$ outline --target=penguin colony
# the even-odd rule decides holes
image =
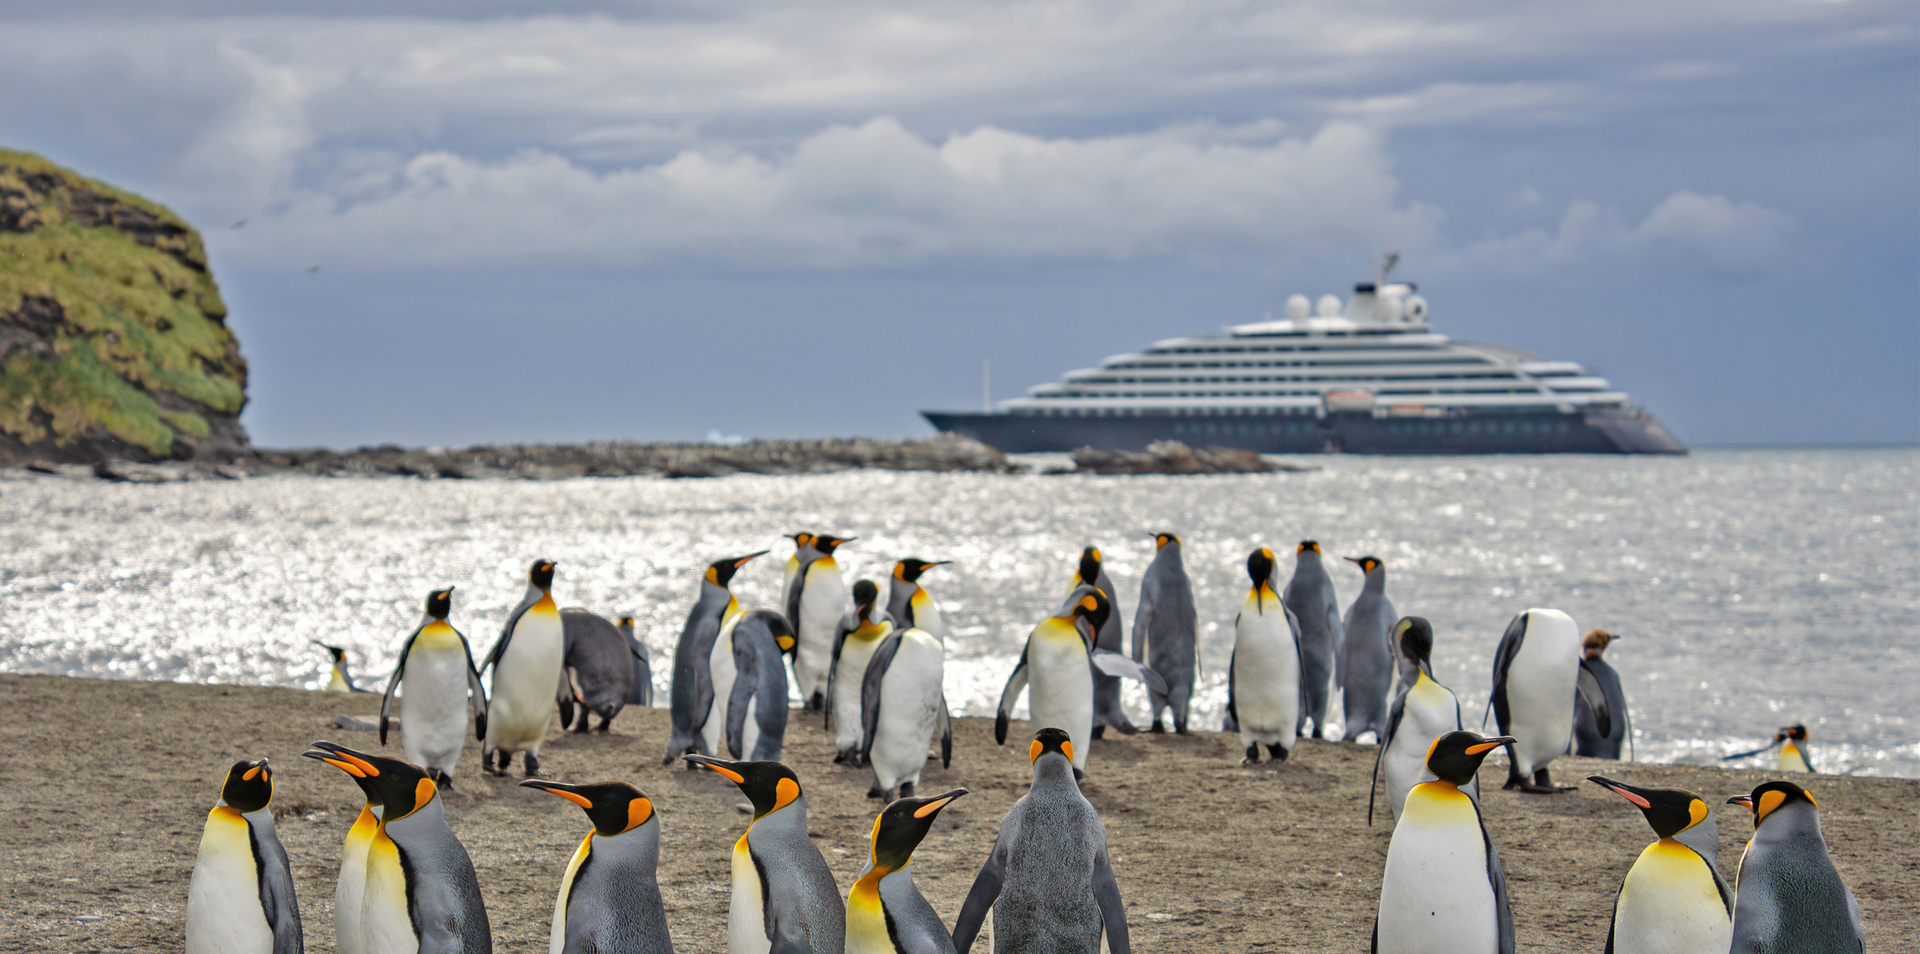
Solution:
[[[846,587],[830,554],[851,539],[799,532],[783,595],[787,611],[742,610],[728,584],[760,551],[707,566],[675,653],[667,759],[722,775],[748,799],[752,817],[732,850],[728,952],[969,952],[990,920],[993,951],[1130,951],[1126,909],[1099,814],[1080,792],[1089,750],[1103,727],[1136,732],[1103,680],[1133,679],[1147,686],[1152,730],[1185,733],[1197,665],[1197,621],[1177,535],[1161,532],[1143,582],[1131,658],[1119,652],[1117,613],[1098,549],[1083,552],[1064,603],[1035,627],[1000,700],[994,736],[1004,746],[1015,699],[1030,694],[1032,788],[1008,811],[950,930],[915,887],[909,862],[940,811],[968,793],[963,787],[925,798],[915,794],[926,761],[952,762],[952,730],[941,682],[947,630],[920,576],[940,564],[913,558],[895,563],[887,594],[869,580]],[[1547,764],[1576,744],[1618,754],[1627,716],[1618,678],[1599,658],[1614,635],[1598,629],[1581,638],[1564,612],[1530,608],[1511,621],[1495,654],[1493,705],[1500,735],[1465,730],[1457,698],[1432,675],[1433,627],[1422,617],[1391,618],[1382,560],[1350,557],[1367,576],[1363,593],[1342,619],[1316,543],[1298,547],[1294,579],[1278,589],[1275,552],[1260,547],[1246,559],[1249,589],[1236,618],[1225,730],[1242,735],[1246,765],[1283,761],[1307,729],[1320,737],[1333,690],[1344,691],[1348,738],[1374,733],[1392,829],[1370,941],[1374,952],[1513,952],[1514,925],[1498,849],[1498,821],[1483,814],[1475,779],[1487,755],[1505,749],[1511,789],[1554,794]],[[366,802],[344,839],[335,896],[336,948],[346,954],[430,951],[490,952],[493,937],[472,864],[441,807],[467,732],[482,742],[482,768],[503,776],[518,751],[528,778],[521,784],[576,803],[590,825],[562,871],[551,923],[551,952],[672,951],[656,870],[663,840],[654,801],[625,781],[570,783],[540,777],[538,750],[557,714],[605,729],[622,706],[651,700],[649,658],[631,628],[553,603],[554,561],[541,559],[487,660],[489,694],[465,638],[449,623],[452,589],[430,593],[423,622],[405,641],[382,703],[381,744],[387,743],[397,697],[402,759],[320,741],[302,755],[346,773]],[[1613,900],[1606,952],[1861,952],[1859,906],[1828,856],[1814,795],[1790,781],[1770,781],[1725,801],[1751,812],[1755,831],[1730,886],[1716,868],[1717,817],[1699,794],[1588,777],[1641,811],[1656,837],[1632,865]],[[273,831],[271,770],[265,758],[232,764],[207,821],[188,890],[187,951],[299,953],[304,945],[287,857]],[[873,821],[867,867],[844,894],[809,837],[802,777],[779,759],[792,696],[836,734],[837,762],[870,769],[883,807]],[[825,612],[807,590],[851,596],[803,679],[800,655]],[[1742,758],[1780,748],[1780,770],[1811,773],[1804,726],[1794,725]],[[354,692],[343,651],[329,647],[335,680]]]

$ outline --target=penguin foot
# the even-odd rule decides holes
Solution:
[[[538,758],[533,752],[527,752],[523,758],[525,777],[530,778],[536,778],[541,777]]]
[[[1285,747],[1275,744],[1269,744],[1268,747],[1272,762],[1283,763],[1287,761],[1289,756],[1289,751]]]
[[[1081,770],[1074,767],[1073,772],[1076,783],[1080,783],[1085,781],[1086,777],[1085,773]]]
[[[876,786],[869,789],[867,797],[871,799],[879,799],[886,800],[886,793]]]
[[[1249,745],[1246,751],[1246,755],[1240,763],[1243,766],[1256,766],[1261,764],[1259,752],[1259,746],[1257,743]]]
[[[847,761],[847,753],[843,751],[841,752],[837,752],[833,760],[833,764],[845,764]]]
[[[1091,734],[1091,739],[1098,740],[1104,738],[1105,725],[1101,724],[1096,724],[1093,728]]]
[[[1136,735],[1140,730],[1127,721],[1123,719],[1113,724],[1113,727],[1123,735],[1128,736]]]
[[[900,783],[898,787],[898,798],[910,798],[914,796],[915,786],[913,782],[909,781],[905,781]]]
[[[1164,725],[1161,720],[1156,719],[1150,726],[1149,731],[1154,734],[1165,734],[1166,730]]]

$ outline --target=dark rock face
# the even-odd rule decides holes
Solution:
[[[1298,468],[1270,463],[1251,450],[1210,446],[1194,449],[1174,440],[1151,443],[1145,452],[1097,450],[1086,446],[1072,453],[1077,472],[1110,475],[1141,474],[1186,474],[1261,473]]]
[[[33,461],[91,463],[111,460],[233,462],[251,454],[248,439],[237,418],[245,402],[246,369],[196,231],[163,207],[68,171],[31,154],[0,150],[0,465]]]

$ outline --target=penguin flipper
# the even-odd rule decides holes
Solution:
[[[381,707],[379,725],[379,735],[382,746],[387,745],[391,711],[397,689],[402,681],[408,656],[420,629],[416,629],[405,641],[400,651],[394,670],[384,694]]]
[[[759,668],[762,662],[754,647],[758,633],[752,629],[756,624],[756,620],[744,619],[734,628],[733,647],[736,674],[725,709],[724,743],[735,761],[753,759],[752,753],[745,751],[744,736],[747,714],[759,685]]]
[[[1228,671],[1226,708],[1221,732],[1230,733],[1239,731],[1236,702],[1235,661],[1237,657],[1237,647],[1231,651]],[[1235,621],[1236,631],[1240,620],[1237,614]]]
[[[490,651],[481,672],[491,667],[496,667],[505,654],[518,621],[535,602],[531,599],[523,599],[508,618],[496,642]],[[563,647],[565,637],[563,628]]]
[[[1134,620],[1131,650],[1131,657],[1136,662],[1144,662],[1151,633],[1153,619],[1158,600],[1158,589],[1150,579],[1143,582]]]
[[[469,694],[469,704],[477,740],[484,742],[485,738],[489,705],[484,686],[474,663],[470,646],[465,637],[456,630],[455,634],[460,639],[466,663]]]
[[[264,817],[259,820],[248,818],[250,840],[256,862],[259,897],[273,936],[272,954],[303,954],[303,934],[288,857],[278,839],[269,813],[263,812]]]
[[[943,691],[938,701],[938,730],[940,734],[942,768],[951,768],[952,740],[952,726],[950,709]]]
[[[1595,729],[1599,736],[1604,739],[1611,736],[1613,727],[1611,710],[1607,698],[1606,692],[1591,669],[1587,666],[1588,660],[1583,658],[1576,677],[1576,688],[1578,693],[1586,702],[1592,713]]]
[[[1494,893],[1497,933],[1495,954],[1515,954],[1515,929],[1504,872],[1496,849],[1486,831],[1483,817],[1481,817],[1481,826],[1487,861],[1487,872]],[[1474,805],[1476,816],[1480,815],[1479,803],[1475,798]]]
[[[955,922],[952,937],[957,954],[968,954],[1000,892],[1005,877],[999,862],[1000,844],[996,842],[972,885]],[[1103,921],[1105,916],[1103,904]]]
[[[1719,761],[1729,761],[1763,754],[1782,744],[1781,740],[1777,739],[1767,745],[1757,749],[1732,754],[1721,757]]]
[[[869,660],[862,682],[861,695],[861,713],[862,735],[860,745],[860,764],[867,764],[874,741],[879,727],[882,683],[902,641],[903,633],[896,632],[884,639]]]
[[[1130,943],[1124,906],[1115,877],[1109,863],[1106,851],[1102,849],[1095,856],[1092,886],[1095,899],[1101,911],[1109,954],[1130,954]]]
[[[711,653],[720,629],[718,618],[703,619],[695,634],[698,662],[689,674],[691,687],[691,709],[688,715],[688,741],[697,751],[705,745],[701,735],[713,703],[714,689],[710,664]]]
[[[1525,638],[1527,614],[1522,613],[1515,616],[1503,634],[1497,648],[1494,664],[1492,693],[1490,701],[1491,710],[1497,719],[1497,725],[1502,733],[1506,733],[1510,722],[1510,708],[1507,691],[1508,671]]]
[[[1154,692],[1164,695],[1169,691],[1168,684],[1160,674],[1138,662],[1116,653],[1096,649],[1091,655],[1090,659],[1094,667],[1106,675],[1133,679],[1143,683]]]
[[[1027,666],[1027,654],[1024,650],[1014,672],[1005,687],[997,709],[995,725],[995,742],[1004,746],[1008,732],[1011,708],[1027,688],[1030,675]]]
[[[1388,725],[1378,742],[1369,789],[1369,800],[1367,822],[1371,827],[1380,770],[1385,753],[1391,745],[1404,716],[1409,686],[1396,696],[1390,709]]]

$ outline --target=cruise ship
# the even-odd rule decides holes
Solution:
[[[1501,346],[1452,340],[1430,329],[1427,304],[1412,282],[1391,282],[1392,258],[1379,281],[1356,284],[1351,298],[1291,296],[1284,318],[1228,327],[1218,334],[1164,340],[1139,353],[1117,355],[979,412],[928,410],[921,413],[936,429],[968,436],[1006,452],[1068,452],[1080,447],[1136,451],[1162,440],[1284,454],[1686,453],[1687,448],[1648,411],[1585,367]]]

